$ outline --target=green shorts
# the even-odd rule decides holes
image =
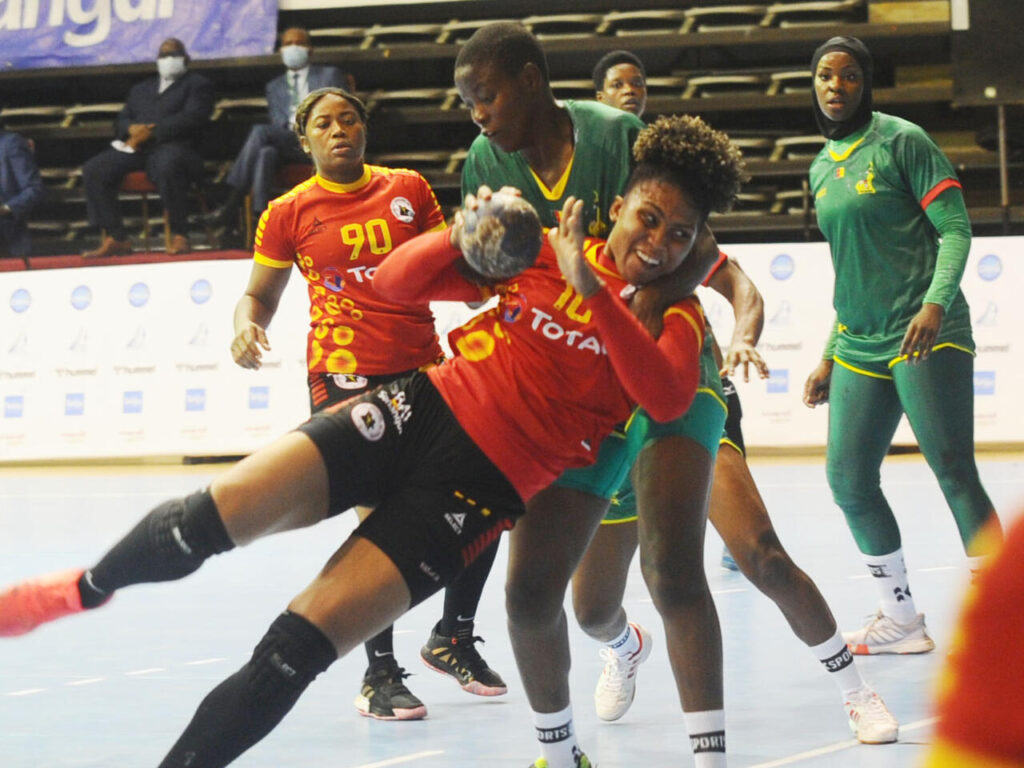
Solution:
[[[559,477],[553,485],[579,490],[604,499],[611,499],[628,474],[634,460],[640,449],[643,438],[643,430],[633,430],[633,424],[638,419],[635,411],[626,429],[617,430],[604,439],[600,445],[597,459],[594,464],[585,467],[566,470]]]
[[[670,422],[663,424],[652,421],[642,410],[630,426],[630,430],[643,431],[643,436],[630,463],[630,467],[642,448],[663,437],[676,436],[688,437],[703,446],[714,460],[717,455],[719,445],[723,437],[726,418],[726,406],[720,392],[702,388],[698,392],[692,405],[684,415]],[[610,524],[634,521],[637,517],[635,498],[628,471],[622,475],[622,482],[611,499],[611,505],[602,524]]]

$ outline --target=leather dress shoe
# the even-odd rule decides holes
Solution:
[[[185,235],[177,234],[173,234],[171,238],[170,244],[166,252],[169,255],[181,255],[190,253],[192,249],[189,239]]]
[[[132,246],[130,240],[118,240],[110,236],[105,236],[98,247],[94,249],[85,251],[80,255],[84,258],[99,258],[130,254],[132,251]]]

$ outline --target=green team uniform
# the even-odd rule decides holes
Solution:
[[[838,317],[834,353],[838,362],[885,374],[898,356],[900,345],[909,323],[925,301],[943,306],[946,312],[936,345],[951,344],[972,352],[974,348],[967,303],[959,287],[963,263],[953,275],[937,275],[938,233],[923,211],[944,190],[960,186],[951,163],[919,126],[896,117],[876,112],[866,127],[843,140],[829,141],[810,166],[810,185],[814,194],[819,226],[830,245],[835,272],[834,306]]]
[[[810,178],[820,227],[829,242],[834,266],[836,322],[825,355],[834,361],[829,387],[830,404],[827,473],[835,501],[842,511],[862,553],[881,556],[901,547],[899,528],[880,487],[879,470],[901,416],[905,413],[953,511],[965,548],[993,510],[978,477],[973,455],[973,344],[968,306],[959,287],[969,250],[970,226],[959,183],[949,160],[918,125],[876,111],[866,126],[841,140],[829,140],[810,166]],[[908,326],[925,302],[942,306],[946,312],[930,358],[909,366],[898,352]]]
[[[481,184],[495,188],[505,185],[517,187],[538,212],[542,226],[555,227],[565,198],[573,196],[584,201],[584,219],[586,234],[605,239],[610,228],[609,209],[613,201],[624,189],[632,167],[631,147],[645,123],[634,115],[596,102],[567,100],[562,102],[572,122],[575,142],[573,158],[564,175],[553,188],[548,189],[532,170],[520,152],[507,153],[496,147],[483,135],[478,136],[470,147],[462,172],[462,195],[475,194]]]
[[[670,436],[683,436],[693,439],[707,450],[714,462],[722,439],[728,411],[720,374],[713,354],[709,327],[706,333],[700,361],[701,369],[696,396],[691,406],[681,417],[664,424],[653,421],[642,409],[636,413],[628,428],[625,454],[621,463],[617,488],[611,498],[611,505],[602,523],[609,524],[634,521],[637,517],[635,496],[628,473],[640,451],[647,445],[660,438]]]

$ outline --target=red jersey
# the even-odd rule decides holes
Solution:
[[[307,363],[310,372],[386,375],[419,368],[443,356],[434,329],[434,319],[427,303],[396,303],[382,298],[373,287],[372,277],[381,261],[398,245],[425,231],[445,228],[444,217],[429,183],[417,172],[366,165],[362,179],[351,184],[336,184],[316,175],[270,203],[260,219],[255,236],[254,260],[271,268],[290,269],[294,262],[307,282],[310,305],[310,329],[307,346]]]
[[[561,275],[553,249],[546,241],[534,266],[496,288],[500,304],[448,335],[456,357],[427,373],[467,434],[509,479],[525,501],[549,484],[566,468],[590,465],[596,458],[600,442],[619,423],[627,419],[636,404],[643,405],[656,420],[666,421],[683,414],[695,396],[705,324],[700,302],[692,296],[668,309],[662,335],[656,342],[630,312],[619,294],[627,285],[618,274],[602,240],[586,240],[585,255],[606,286],[589,299],[582,299]],[[452,263],[461,254],[449,244],[448,233],[423,237],[405,246],[378,271],[379,289],[389,295],[470,301],[479,298],[478,289],[459,277]]]
[[[1018,517],[1008,530],[1001,548],[982,569],[968,593],[943,675],[934,744],[922,768],[1010,768],[1024,764],[1024,667],[1015,661],[1024,641],[1024,517]],[[977,536],[995,538],[995,532],[986,528]]]

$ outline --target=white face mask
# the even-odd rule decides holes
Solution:
[[[185,57],[176,55],[174,56],[165,56],[157,58],[157,66],[160,78],[174,80],[180,78],[186,71]]]
[[[309,57],[309,49],[301,45],[288,45],[280,48],[281,57],[285,66],[290,69],[301,69],[308,65]]]

